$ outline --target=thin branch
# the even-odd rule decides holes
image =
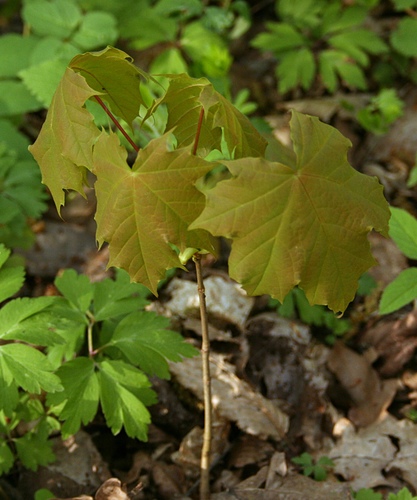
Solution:
[[[200,307],[200,315],[202,334],[202,345],[201,349],[202,357],[203,384],[204,394],[204,430],[200,469],[200,500],[210,500],[210,469],[211,451],[212,429],[212,412],[211,389],[210,366],[209,362],[210,344],[208,329],[208,321],[205,297],[205,290],[202,275],[201,254],[197,253],[192,257],[196,268],[197,282]]]
[[[129,142],[136,152],[139,152],[139,148],[125,130],[120,123],[114,116],[108,108],[100,97],[96,95],[94,97],[103,109],[126,139]]]

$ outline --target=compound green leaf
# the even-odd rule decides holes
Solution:
[[[392,33],[391,38],[391,43],[395,50],[396,50],[401,54],[407,57],[417,57],[417,49],[415,44],[415,40],[417,35],[417,19],[408,17],[408,16],[400,20],[396,30]]]
[[[55,460],[55,456],[52,450],[53,443],[48,437],[33,431],[32,432],[28,432],[23,436],[14,439],[13,441],[15,445],[18,456],[24,466],[25,467],[34,471],[40,466],[44,466],[54,461]]]
[[[241,283],[250,295],[269,294],[281,301],[297,283],[305,292],[310,303],[328,305],[333,311],[344,311],[354,296],[360,276],[375,263],[370,252],[366,234],[373,228],[386,235],[388,230],[389,210],[382,193],[382,186],[374,179],[357,172],[347,163],[346,152],[351,143],[335,129],[322,123],[316,118],[293,112],[291,127],[293,146],[297,159],[296,168],[262,159],[250,158],[225,162],[233,177],[218,184],[206,193],[207,206],[190,228],[204,228],[213,234],[233,238],[233,243],[229,263],[231,277]]]
[[[110,257],[109,266],[119,267],[127,271],[133,281],[137,281],[148,287],[156,296],[158,282],[165,277],[166,269],[182,266],[176,253],[170,245],[174,245],[181,251],[188,247],[204,249],[214,253],[213,238],[204,230],[187,231],[189,225],[202,210],[204,206],[204,196],[193,186],[197,179],[209,171],[213,165],[191,154],[189,148],[183,148],[172,151],[167,150],[167,135],[150,142],[147,147],[140,151],[132,168],[126,163],[126,150],[120,146],[117,136],[102,133],[96,143],[94,149],[94,172],[97,177],[96,187],[97,203],[96,221],[97,225],[97,238],[100,245],[105,241],[109,243]]]
[[[56,286],[63,296],[81,312],[85,313],[88,309],[91,303],[93,296],[93,286],[88,277],[83,274],[78,274],[74,269],[66,269],[64,273],[55,279],[55,284]]]
[[[107,360],[99,363],[100,399],[101,405],[108,425],[115,435],[124,427],[128,436],[139,439],[143,441],[147,441],[147,434],[148,426],[151,422],[151,418],[146,406],[156,402],[155,393],[149,388],[151,384],[146,376],[136,368],[122,361],[112,360]]]
[[[23,284],[25,274],[23,266],[14,264],[12,261],[8,261],[11,251],[6,248],[3,244],[0,244],[0,302],[2,302],[10,297],[20,289]]]
[[[42,174],[42,182],[49,187],[58,211],[65,201],[64,189],[74,190],[85,196],[83,188],[86,176],[86,169],[91,169],[92,163],[92,145],[100,133],[93,121],[93,117],[83,106],[88,99],[99,92],[91,89],[83,77],[68,67],[54,96],[45,122],[36,141],[29,149],[41,168]]]
[[[82,13],[78,6],[71,0],[54,0],[50,1],[44,0],[33,0],[29,2],[25,2],[22,12],[22,16],[26,23],[30,25],[35,34],[43,36],[55,36],[62,39],[69,38],[76,27],[82,18]]]
[[[5,440],[1,439],[0,440],[0,475],[6,474],[12,467],[14,463],[14,456],[10,448]]]
[[[108,13],[98,11],[100,12],[87,12],[83,17],[79,29],[72,38],[72,42],[78,46],[83,50],[89,50],[103,47],[107,45],[111,45],[116,42],[119,34],[117,29],[117,25],[115,17]]]
[[[313,54],[308,48],[301,48],[297,51],[290,51],[284,55],[282,57],[276,71],[279,85],[279,89],[281,93],[284,93],[291,89],[295,88],[299,86],[306,90],[310,88],[313,82],[316,71],[316,65]]]
[[[61,380],[64,389],[61,393],[47,394],[47,400],[49,405],[64,405],[59,415],[60,419],[65,420],[61,431],[65,435],[75,434],[80,428],[82,424],[86,425],[93,419],[97,412],[99,401],[99,383],[93,360],[85,357],[79,357],[64,364],[58,369],[57,374]]]
[[[381,314],[387,314],[397,310],[406,305],[417,298],[417,268],[414,267],[403,270],[391,283],[390,282],[384,290],[382,295],[379,309]]]
[[[96,321],[102,321],[109,318],[121,316],[143,308],[149,302],[146,298],[149,294],[149,289],[138,283],[131,283],[128,273],[121,269],[119,269],[115,280],[105,279],[94,284],[94,317]]]
[[[52,368],[46,356],[36,349],[26,345],[15,343],[11,343],[0,346],[0,358],[6,365],[13,377],[14,383],[29,392],[39,394],[42,389],[49,392],[53,392],[62,390],[59,378],[52,373]]]
[[[21,81],[11,80],[0,80],[0,117],[11,116],[38,110],[42,108],[42,104],[31,94],[24,84]]]
[[[56,297],[39,297],[35,298],[19,298],[9,302],[0,309],[0,338],[14,339],[13,335],[18,333],[23,329],[30,329],[30,319],[38,314],[54,303]]]
[[[106,49],[98,52],[81,54],[73,58],[69,67],[83,76],[90,88],[95,90],[109,105],[114,114],[122,118],[131,126],[133,121],[138,116],[140,104],[146,106],[140,91],[140,86],[141,78],[148,79],[148,75],[133,64],[132,59],[129,55],[122,51],[108,46]]]
[[[14,33],[1,35],[0,42],[0,77],[16,77],[19,71],[29,66],[32,52],[38,42],[38,38],[34,36],[24,36]]]
[[[158,377],[168,379],[170,376],[168,365],[166,359],[177,362],[181,361],[183,357],[191,357],[196,355],[200,352],[189,344],[185,342],[182,336],[175,332],[166,329],[169,325],[169,321],[167,318],[145,311],[130,314],[121,321],[116,328],[109,345],[117,347],[127,358],[130,362],[139,367],[149,375],[157,375]]]

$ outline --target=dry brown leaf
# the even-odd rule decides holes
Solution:
[[[129,497],[122,487],[121,481],[116,478],[111,478],[106,481],[101,486],[96,493],[95,500],[129,500]]]
[[[234,366],[225,362],[221,355],[213,354],[210,357],[210,368],[212,380],[212,396],[213,406],[220,415],[235,423],[245,432],[265,438],[269,437],[279,441],[288,431],[289,417],[272,402],[253,390],[250,385],[236,376]],[[180,363],[170,363],[170,370],[181,384],[195,394],[198,398],[203,399],[203,388],[201,358],[186,359]]]
[[[400,484],[396,478],[402,478],[406,484],[411,485],[416,491],[417,487],[417,453],[415,445],[417,438],[417,428],[412,422],[405,420],[398,420],[388,414],[382,420],[367,427],[356,431],[351,423],[347,419],[343,419],[335,425],[335,431],[341,438],[328,455],[335,463],[334,472],[344,477],[355,491],[364,488],[372,488],[385,485],[391,485],[399,490],[404,484]]]
[[[328,367],[335,375],[352,399],[354,405],[349,411],[349,418],[358,426],[366,426],[376,421],[387,408],[391,402],[398,387],[398,381],[394,379],[382,381],[368,359],[363,355],[359,354],[347,347],[341,340],[335,343],[328,359]]]
[[[398,373],[412,357],[417,347],[417,311],[413,311],[399,319],[390,321],[385,319],[366,331],[361,339],[362,343],[374,347],[382,363],[378,370],[381,375],[386,376],[392,376]]]

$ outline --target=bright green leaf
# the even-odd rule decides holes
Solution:
[[[194,186],[195,181],[211,169],[213,165],[192,155],[189,149],[167,150],[167,136],[152,140],[147,147],[140,151],[131,169],[126,162],[126,150],[120,146],[117,136],[113,134],[109,136],[103,133],[96,142],[94,149],[94,172],[97,177],[96,187],[97,203],[96,221],[97,225],[97,239],[101,245],[105,240],[109,243],[110,257],[109,265],[126,269],[133,281],[137,281],[148,287],[153,293],[157,295],[157,283],[164,278],[166,269],[173,267],[182,267],[178,257],[168,243],[176,245],[181,251],[188,247],[203,248],[214,252],[213,240],[205,230],[187,231],[188,226],[201,211],[204,205],[204,197]]]
[[[94,284],[94,317],[96,321],[102,321],[113,317],[117,317],[143,308],[148,302],[146,299],[149,293],[149,289],[138,283],[131,283],[128,273],[120,269],[115,280],[105,279]]]
[[[93,163],[92,158],[92,147],[100,132],[93,123],[93,117],[83,106],[86,100],[98,93],[91,89],[83,77],[68,68],[54,96],[45,122],[36,141],[29,149],[41,168],[42,174],[42,182],[49,187],[58,211],[65,201],[64,189],[72,189],[85,196],[83,188],[86,176],[86,169],[91,169]]]
[[[19,73],[19,75],[28,90],[35,96],[38,101],[42,103],[44,107],[49,107],[51,104],[53,96],[59,84],[61,79],[65,73],[69,60],[62,57],[54,57],[56,58],[49,59],[38,64],[26,68]]]
[[[312,52],[306,48],[302,48],[296,51],[291,51],[282,56],[277,67],[277,73],[279,92],[284,93],[299,86],[301,86],[304,90],[308,90],[311,86],[313,82],[316,70],[316,64]]]
[[[31,470],[36,471],[39,466],[44,466],[54,461],[55,460],[55,456],[52,450],[52,442],[45,437],[39,435],[35,432],[29,432],[22,436],[13,440],[16,447],[17,454],[23,465],[25,467]]]
[[[81,24],[77,32],[72,38],[72,42],[83,50],[89,50],[103,47],[114,44],[119,36],[116,20],[112,15],[106,12],[88,12],[83,16]]]
[[[17,115],[38,110],[42,108],[42,104],[32,95],[22,82],[15,80],[0,80],[0,117]]]
[[[38,42],[38,38],[33,36],[24,36],[14,33],[7,34],[3,34],[0,38],[0,77],[16,77],[19,71],[29,66],[31,55],[35,47]]]
[[[291,25],[284,23],[267,23],[268,32],[264,32],[258,35],[251,43],[255,48],[273,52],[278,56],[287,51],[296,49],[305,46],[306,42],[303,36]]]
[[[393,47],[401,54],[407,57],[417,57],[417,47],[415,42],[417,35],[417,19],[409,17],[405,17],[400,20],[396,30],[392,32],[390,39]]]
[[[71,0],[33,0],[29,2],[25,2],[22,12],[22,16],[25,22],[29,24],[35,33],[42,36],[56,36],[60,38],[66,38],[70,37],[73,31],[81,20],[82,16],[81,12],[77,5]]]
[[[347,162],[346,153],[350,143],[335,129],[320,122],[315,118],[294,111],[291,121],[291,134],[297,161],[297,169],[281,164],[253,158],[224,162],[234,178],[219,183],[207,193],[206,209],[189,228],[205,228],[213,234],[233,238],[232,250],[229,261],[231,277],[242,284],[250,295],[270,294],[281,302],[297,283],[305,292],[310,303],[328,305],[333,311],[344,311],[354,296],[360,276],[375,263],[370,253],[367,234],[372,228],[387,235],[389,211],[378,181],[357,172]]]
[[[414,267],[403,270],[391,283],[390,282],[384,290],[382,295],[379,309],[381,314],[387,314],[397,310],[406,305],[417,298],[417,268]]]
[[[19,298],[9,302],[0,309],[0,338],[6,337],[10,339],[14,338],[13,335],[23,329],[30,328],[30,323],[28,321],[34,316],[41,312],[54,303],[56,297],[38,297],[36,298]]]
[[[8,261],[11,251],[5,248],[4,244],[0,244],[0,302],[3,302],[4,300],[9,298],[20,289],[23,284],[25,274],[23,266],[19,265],[14,265],[12,261]]]
[[[3,363],[5,363],[12,374],[14,382],[28,392],[39,394],[42,389],[49,392],[61,391],[63,389],[57,376],[51,373],[52,369],[45,355],[36,349],[22,344],[13,343],[0,346],[0,357]]]
[[[134,367],[122,361],[114,361],[108,360],[100,363],[100,369],[98,373],[100,384],[100,400],[107,424],[115,435],[124,427],[128,436],[139,439],[143,441],[147,441],[147,434],[148,426],[151,421],[149,412],[146,408],[145,404],[151,404],[155,402],[154,392],[149,389],[150,383],[147,377],[141,372]]]
[[[55,285],[64,297],[78,309],[83,313],[87,311],[91,303],[93,296],[93,287],[87,275],[79,274],[74,269],[68,269],[63,272],[64,273],[55,279]]]
[[[80,428],[82,424],[86,425],[93,419],[97,412],[99,400],[99,383],[95,369],[94,360],[83,357],[79,357],[64,364],[58,369],[57,374],[61,380],[64,391],[54,394],[48,394],[47,399],[49,405],[60,405],[64,403],[62,410],[59,415],[60,419],[65,420],[62,429],[63,435],[68,435],[75,434]]]
[[[192,346],[184,341],[183,337],[177,333],[166,329],[169,324],[168,319],[149,312],[139,312],[131,314],[123,319],[118,325],[115,330],[109,345],[114,346],[121,350],[130,362],[138,366],[149,375],[157,375],[158,377],[168,379],[170,376],[168,366],[166,359],[177,362],[182,360],[182,356],[189,357],[197,355],[198,351]]]
[[[14,457],[12,452],[10,448],[5,440],[0,439],[0,475],[6,474],[12,467],[14,463]]]
[[[389,234],[400,250],[410,259],[417,259],[417,219],[405,210],[400,208],[390,207],[391,214]]]

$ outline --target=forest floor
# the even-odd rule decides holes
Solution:
[[[417,494],[417,428],[412,420],[417,414],[417,312],[410,306],[395,314],[381,317],[378,313],[378,303],[383,287],[410,264],[391,241],[374,234],[369,239],[379,264],[369,271],[378,285],[369,295],[356,298],[345,315],[353,325],[345,336],[331,345],[326,340],[333,334],[326,326],[309,325],[296,318],[289,319],[278,316],[267,297],[248,298],[227,276],[227,242],[220,260],[206,258],[204,264],[212,350],[210,362],[213,381],[214,420],[212,486],[213,500],[346,499],[362,488],[371,488],[385,496],[404,487]],[[150,408],[152,419],[147,444],[131,439],[123,433],[113,437],[100,416],[80,433],[63,443],[58,439],[55,446],[56,462],[35,472],[20,470],[0,480],[0,499],[29,500],[39,488],[48,488],[59,498],[160,500],[198,498],[199,459],[203,426],[201,366],[199,357],[171,364],[172,380],[153,380],[160,403]],[[350,94],[282,101],[276,92],[267,61],[258,62],[248,54],[237,56],[233,76],[236,87],[249,87],[254,98],[258,97],[258,114],[267,120],[282,141],[289,141],[289,108],[314,115],[337,128],[353,142],[349,160],[360,172],[379,177],[389,203],[415,212],[417,192],[408,188],[406,182],[417,153],[417,91],[413,88],[401,88],[401,96],[406,102],[406,112],[383,137],[366,134],[340,103],[344,100],[364,99],[363,95]],[[106,248],[97,253],[94,232],[94,196],[91,191],[87,204],[81,197],[74,197],[63,211],[63,220],[59,219],[52,205],[39,227],[36,245],[26,254],[28,278],[26,292],[33,296],[44,294],[61,269],[71,267],[88,274],[95,281],[108,275]],[[188,272],[178,272],[150,307],[171,318],[174,327],[197,345],[201,336],[196,303],[197,290],[194,272],[191,265]],[[307,451],[315,461],[327,456],[333,462],[324,481],[316,481],[304,475],[301,467],[291,460]]]

